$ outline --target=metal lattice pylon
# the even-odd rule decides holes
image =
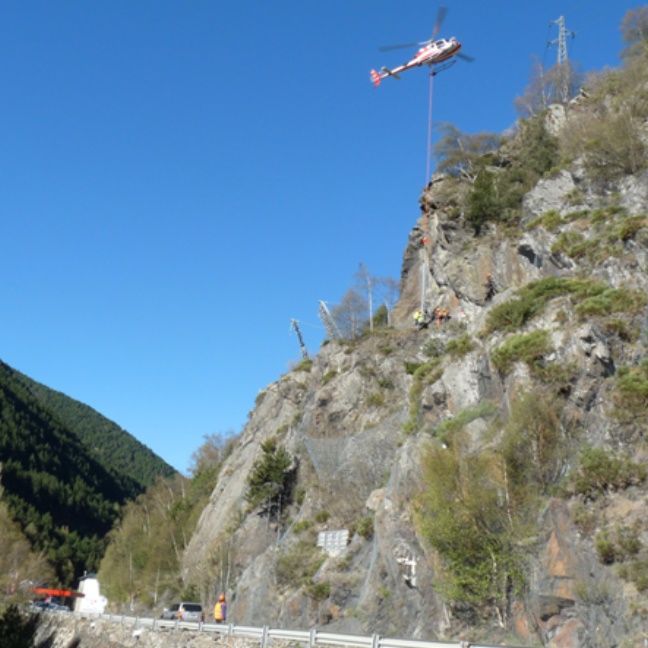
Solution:
[[[291,321],[291,327],[295,330],[301,349],[303,359],[308,359],[308,354],[307,349],[297,322],[294,318]]]
[[[550,22],[550,26],[554,24],[558,25],[559,34],[557,39],[549,41],[548,45],[552,45],[556,44],[558,48],[557,63],[561,71],[562,83],[561,93],[563,102],[567,102],[569,98],[569,68],[567,64],[568,60],[567,47],[567,36],[570,35],[574,38],[575,32],[566,29],[564,16],[560,16],[558,19]]]
[[[558,24],[559,33],[558,38],[551,41],[548,43],[551,45],[557,44],[558,48],[557,63],[561,65],[567,62],[568,58],[567,49],[567,35],[575,36],[575,32],[566,29],[564,16],[560,16],[557,20],[551,21],[549,25]]]
[[[321,301],[319,303],[319,316],[326,330],[330,340],[338,339],[342,337],[338,327],[325,302]]]

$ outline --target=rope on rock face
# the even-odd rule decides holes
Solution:
[[[424,209],[425,219],[424,236],[423,240],[424,248],[426,248],[430,240],[429,231],[430,209],[430,204],[427,199],[427,192],[431,185],[431,148],[432,126],[433,85],[434,71],[431,70],[429,77],[429,95],[428,118],[427,147],[427,159],[425,187],[424,193],[425,205],[425,211]]]
[[[428,121],[427,148],[427,162],[425,184],[426,188],[431,179],[431,144],[432,122],[432,110],[433,88],[433,83],[434,71],[430,71],[429,96]]]
[[[427,138],[426,173],[424,195],[424,227],[422,243],[422,250],[423,262],[421,268],[422,273],[421,282],[421,310],[425,318],[426,308],[427,287],[430,268],[428,254],[428,247],[430,244],[430,213],[431,205],[427,198],[427,193],[431,185],[431,148],[432,126],[433,83],[434,72],[431,69],[429,79],[428,131]]]

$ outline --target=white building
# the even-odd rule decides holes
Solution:
[[[78,591],[85,596],[76,598],[74,604],[74,612],[87,612],[103,614],[105,608],[108,601],[106,598],[100,595],[100,586],[95,574],[88,574],[80,579]]]

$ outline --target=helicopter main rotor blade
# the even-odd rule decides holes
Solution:
[[[448,12],[448,8],[444,6],[440,6],[438,11],[436,23],[433,30],[431,40],[435,40],[436,36],[447,13]]]
[[[426,41],[395,45],[391,45],[379,47],[379,51],[384,52],[404,48],[408,48],[423,45],[427,45],[434,41],[444,19],[448,11],[448,7],[441,6],[438,11],[436,23],[433,30],[431,39]]]
[[[416,42],[412,43],[395,45],[391,45],[379,47],[379,51],[383,52],[388,51],[405,48],[409,48],[429,43],[426,41],[424,42]]]
[[[460,52],[456,54],[457,57],[467,62],[474,62],[475,60],[476,59],[472,57],[463,53]]]

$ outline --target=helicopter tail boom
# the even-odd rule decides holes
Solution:
[[[381,80],[388,77],[393,77],[400,80],[399,72],[403,69],[402,67],[392,70],[386,67],[382,67],[379,73],[372,69],[370,75],[371,73],[371,79],[375,87],[379,86]]]
[[[384,76],[390,76],[395,78],[399,80],[401,78],[396,70],[392,70],[388,68],[383,66],[381,69],[381,72],[384,73]],[[400,67],[396,69],[399,71],[403,69]]]

